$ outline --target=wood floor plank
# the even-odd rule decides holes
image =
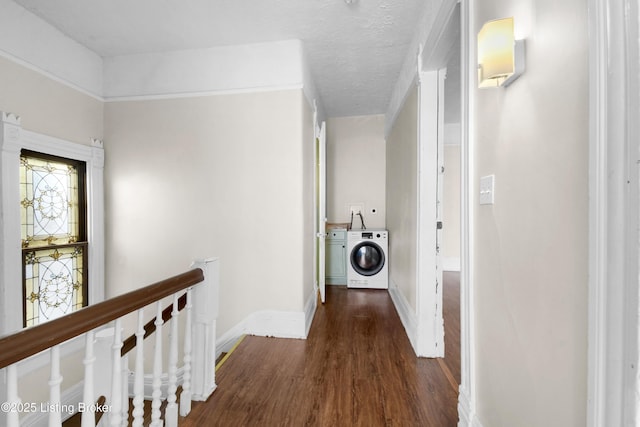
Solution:
[[[443,280],[443,313],[445,328],[445,357],[443,361],[451,373],[456,383],[460,385],[461,379],[460,356],[461,335],[460,306],[460,272],[445,272]]]
[[[327,303],[318,307],[308,340],[281,339],[247,336],[217,373],[217,389],[207,402],[194,404],[192,413],[179,424],[184,427],[197,426],[419,426],[447,427],[457,425],[457,391],[439,360],[416,357],[389,296],[385,290],[351,289],[331,285],[327,289]],[[446,368],[459,376],[459,345],[446,343]],[[454,300],[445,303],[445,330],[450,340],[455,333],[448,329],[449,317],[455,331],[455,314],[446,311],[460,309]],[[456,276],[446,278],[455,282]]]

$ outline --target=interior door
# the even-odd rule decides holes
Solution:
[[[326,224],[327,220],[326,215],[326,124],[322,121],[316,140],[316,202],[317,210],[316,217],[317,219],[316,224],[317,260],[318,272],[317,270],[318,285],[321,301],[324,304],[326,300]]]

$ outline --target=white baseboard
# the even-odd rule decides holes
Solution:
[[[417,355],[417,320],[414,312],[411,308],[403,293],[399,289],[396,284],[391,281],[389,289],[389,293],[412,346]]]
[[[84,382],[82,381],[68,388],[61,393],[61,409],[63,409],[61,416],[62,421],[65,421],[77,412],[78,405],[83,399],[83,388]],[[37,410],[20,419],[20,427],[44,427],[48,426],[49,412]],[[74,409],[69,411],[63,410],[67,408]],[[41,403],[37,403],[39,409]]]
[[[444,271],[455,271],[460,272],[461,268],[461,262],[459,257],[443,257],[442,262],[442,267]]]
[[[242,335],[248,334],[251,335],[284,338],[306,339],[317,307],[317,297],[315,293],[311,294],[306,303],[304,312],[289,312],[272,310],[255,312],[251,314],[219,337],[216,342],[216,358],[222,353],[229,351]]]
[[[223,353],[228,353],[239,339],[243,335],[248,333],[246,326],[246,319],[236,325],[219,337],[216,341],[216,359]]]
[[[466,390],[461,386],[459,390],[458,408],[458,412],[459,418],[458,427],[483,427],[476,414],[472,409],[469,397],[468,390]]]
[[[433,348],[420,337],[421,331],[419,321],[414,310],[409,304],[405,296],[393,282],[389,289],[389,293],[403,325],[408,338],[417,357],[439,358],[444,357],[444,346]]]
[[[304,312],[290,312],[270,310],[266,310],[253,313],[247,317],[246,321],[247,325],[247,333],[253,335],[269,337],[290,338],[306,338],[306,321]]]
[[[308,335],[312,324],[313,319],[314,319],[317,306],[318,297],[315,289],[309,297],[305,306],[305,339]]]

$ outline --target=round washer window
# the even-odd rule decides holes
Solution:
[[[385,264],[385,256],[381,247],[373,242],[359,242],[353,249],[350,255],[350,262],[355,271],[364,276],[372,276],[378,273],[382,269]]]

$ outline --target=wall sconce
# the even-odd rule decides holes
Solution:
[[[514,21],[512,17],[490,21],[484,24],[477,37],[478,49],[478,88],[497,87],[501,86],[506,87],[514,81],[524,72],[525,64],[524,40],[515,40],[514,31]]]

